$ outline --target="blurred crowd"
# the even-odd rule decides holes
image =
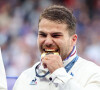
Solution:
[[[22,73],[21,72],[30,67],[40,59],[40,54],[38,50],[37,44],[37,40],[38,22],[39,16],[43,9],[51,5],[56,4],[64,5],[72,10],[74,14],[77,19],[77,32],[78,36],[77,49],[77,54],[84,58],[92,61],[99,65],[100,65],[100,53],[99,55],[100,47],[100,0],[0,0],[0,45],[2,49],[2,54],[5,67],[7,76],[18,76]]]

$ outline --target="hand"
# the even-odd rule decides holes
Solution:
[[[49,72],[52,73],[57,69],[63,67],[63,63],[61,57],[59,55],[49,54],[50,55],[46,55],[46,56],[42,58],[42,63],[44,67],[44,68],[48,68]]]

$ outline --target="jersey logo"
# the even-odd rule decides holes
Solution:
[[[37,79],[36,78],[34,79],[30,82],[30,85],[37,85]]]
[[[73,76],[75,75],[71,72],[70,75]]]

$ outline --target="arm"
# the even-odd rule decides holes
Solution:
[[[1,47],[0,49],[0,90],[7,90],[7,84],[5,71],[2,58],[1,53]]]
[[[78,81],[77,83],[77,80],[69,74],[67,73],[62,64],[63,64],[61,59],[60,56],[54,56],[53,54],[51,55],[46,55],[42,60],[43,64],[45,64],[50,72],[51,73],[52,83],[60,89],[58,90],[76,90],[74,89],[79,90],[100,90],[100,69],[96,74],[95,72],[91,74],[90,73],[88,78],[87,76],[86,79],[84,75],[83,78],[84,78],[88,81],[85,81],[85,85],[81,85]],[[89,73],[88,70],[87,73]],[[83,74],[85,75],[83,72],[82,76]]]
[[[89,80],[84,87],[77,82],[76,83],[76,79],[75,81],[74,78],[70,75],[67,73],[66,74],[66,70],[64,68],[60,68],[58,69],[51,74],[52,79],[52,83],[53,83],[58,86],[56,87],[59,87],[59,90],[100,90],[100,75],[98,74],[91,75],[90,79]]]

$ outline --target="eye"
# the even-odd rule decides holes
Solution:
[[[39,36],[41,37],[45,37],[48,36],[44,33],[39,33]]]
[[[62,35],[54,34],[53,34],[52,37],[57,38],[58,38]]]

